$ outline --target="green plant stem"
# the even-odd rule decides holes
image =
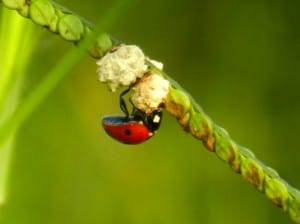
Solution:
[[[172,83],[165,105],[166,111],[177,119],[182,127],[194,137],[200,140],[209,151],[214,152],[223,161],[229,164],[232,169],[243,176],[245,180],[254,186],[277,206],[288,212],[294,222],[300,223],[300,194],[298,190],[292,187],[285,181],[281,178],[275,170],[265,165],[255,157],[255,155],[248,149],[237,144],[224,129],[215,124],[204,112],[201,108],[186,91],[181,88],[176,82],[166,75],[163,71],[158,70],[155,72],[159,73]],[[67,10],[46,0],[33,0],[29,3],[16,5],[9,5],[10,0],[1,0],[7,7],[18,10],[20,14],[31,19],[38,24],[46,27],[51,31],[59,34],[65,39],[77,43],[81,41],[85,36],[91,32],[91,26],[86,21]],[[41,22],[37,14],[34,13],[30,14],[28,8],[39,6],[43,2],[42,12],[48,18],[52,15],[56,16],[59,20],[64,21],[65,17],[59,15],[72,15],[78,19],[68,24],[70,32],[75,34],[70,37],[65,35],[58,29],[60,22],[50,23],[46,20]],[[98,41],[94,46],[90,52],[97,52],[91,54],[94,58],[99,58],[117,42],[114,41],[105,34],[103,39]],[[44,96],[38,98],[32,97],[33,103],[29,99],[30,104],[35,104],[47,95],[46,91]],[[75,25],[81,24],[84,28],[77,29]],[[50,88],[46,83],[38,92],[45,88]],[[21,121],[26,116],[19,114]],[[59,81],[61,77],[57,77],[55,83]],[[109,39],[112,44],[107,44]],[[51,85],[55,85],[53,79]],[[29,109],[24,111],[30,111]]]
[[[17,89],[15,86],[19,78],[25,74],[24,70],[28,61],[35,43],[36,39],[33,34],[32,29],[33,27],[25,21],[20,18],[17,14],[3,8],[2,11],[1,25],[0,42],[0,60],[1,64],[0,75],[0,82],[1,86],[0,91],[0,109],[1,113],[0,122],[5,118],[5,115],[9,113],[16,105],[7,106],[8,101],[15,101],[8,98],[12,91],[12,89]]]
[[[166,111],[177,119],[182,127],[194,137],[199,140],[201,140],[204,146],[210,151],[215,153],[220,159],[228,164],[236,172],[241,174],[247,182],[253,185],[256,189],[265,194],[268,199],[275,205],[283,210],[288,212],[293,221],[300,224],[300,192],[295,188],[289,185],[286,181],[281,178],[275,170],[267,166],[257,159],[253,153],[248,149],[236,143],[229,135],[226,130],[214,123],[211,119],[193,99],[189,94],[180,87],[178,83],[177,83],[169,77],[163,74],[172,84],[165,105]]]
[[[18,16],[17,14],[2,7],[1,19],[0,54],[0,66],[1,70],[0,79],[0,116],[0,127],[3,123],[17,107],[19,102],[21,88],[24,74],[26,73],[26,68],[29,62],[32,51],[35,47],[35,44],[37,39],[37,35],[34,35],[33,30],[34,26]],[[8,192],[8,181],[11,168],[10,167],[14,144],[15,136],[15,129],[14,128],[0,144],[0,205],[4,204],[6,200]],[[0,137],[2,134],[0,131]]]
[[[10,172],[11,168],[11,164],[13,149],[14,145],[15,135],[13,132],[7,139],[6,137],[6,142],[0,145],[0,155],[1,159],[0,172],[0,207],[5,204],[6,200],[8,196],[8,185]]]
[[[96,38],[100,36],[104,42],[104,47],[107,42],[105,38],[103,39],[102,31],[106,29],[113,24],[116,19],[121,15],[128,3],[128,1],[120,1],[103,15],[103,20],[97,25],[95,30],[85,37],[78,48],[75,48],[66,55],[58,65],[53,68],[53,70],[48,73],[41,82],[20,104],[15,104],[18,106],[4,118],[1,116],[0,129],[0,204],[4,204],[7,197],[8,181],[10,166],[13,143],[15,134],[19,128],[23,123],[51,92],[55,88],[57,87],[59,82],[77,65],[80,59],[86,55],[86,49],[94,43]],[[14,72],[10,72],[5,80],[13,80],[15,85],[17,84],[16,80],[12,79],[12,75],[16,71],[14,66],[10,66]],[[18,61],[21,59],[15,56],[11,57],[12,61]],[[31,52],[25,47],[20,48],[24,50],[24,54]],[[20,40],[25,36],[19,35]],[[9,26],[15,29],[15,26]],[[26,20],[20,20],[23,22]],[[20,78],[20,76],[14,78]]]

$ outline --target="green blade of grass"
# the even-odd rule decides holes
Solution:
[[[0,56],[0,68],[1,66],[0,81],[0,126],[4,123],[7,118],[11,115],[18,105],[19,101],[22,83],[26,69],[37,40],[37,35],[33,33],[35,26],[22,18],[15,12],[2,8],[1,13]],[[15,137],[15,130],[12,130],[0,145],[0,205],[4,203],[7,196],[7,183]]]
[[[87,53],[85,49],[88,49],[99,35],[110,26],[111,26],[116,19],[123,13],[126,8],[133,1],[130,0],[126,1],[119,1],[108,10],[99,23],[93,33],[92,33],[81,43],[79,47],[73,49],[68,53],[64,57],[57,66],[52,69],[38,85],[18,106],[15,111],[8,116],[0,127],[0,151],[0,156],[2,156],[0,163],[2,162],[2,168],[0,168],[0,200],[2,197],[2,202],[4,203],[6,196],[7,182],[9,171],[9,167],[11,155],[6,149],[10,148],[10,152],[13,144],[13,139],[11,138],[14,134],[24,122],[52,91],[57,87],[59,83],[76,65]]]

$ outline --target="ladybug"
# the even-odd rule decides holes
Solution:
[[[155,131],[159,128],[161,122],[162,116],[162,109],[160,108],[147,115],[145,112],[133,107],[133,111],[130,115],[128,111],[122,95],[126,94],[130,89],[126,89],[120,96],[120,107],[123,112],[126,115],[122,116],[117,115],[115,116],[107,116],[102,119],[102,125],[105,130],[111,137],[120,142],[127,144],[137,144],[141,143],[145,141],[154,135]]]

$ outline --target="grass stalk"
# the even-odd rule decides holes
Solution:
[[[15,134],[19,128],[30,115],[57,86],[62,79],[71,71],[86,54],[86,50],[92,45],[99,36],[103,39],[103,31],[113,24],[113,23],[122,13],[125,7],[129,5],[130,1],[120,1],[105,13],[102,19],[96,27],[95,31],[86,36],[78,48],[74,48],[63,57],[56,67],[52,69],[29,95],[19,103],[18,98],[14,99],[15,105],[3,118],[0,124],[0,203],[4,204],[7,197],[8,181],[10,167],[11,157]],[[13,62],[18,62],[20,59],[18,53],[20,52],[15,49],[10,53],[9,58],[11,60],[6,60],[7,65],[7,69],[5,69],[5,75],[2,79],[3,85],[7,86],[6,91],[3,91],[2,98],[3,105],[0,105],[4,110],[6,106],[4,102],[11,102],[12,100],[8,98],[8,94],[11,90],[11,85],[15,85],[16,87],[19,82],[15,81],[23,76],[17,75],[16,71],[19,71],[21,75],[25,65],[28,65],[24,61],[28,61],[29,55],[30,50],[23,46],[16,45],[17,49],[22,49],[24,52],[24,56],[23,61],[19,63],[18,70],[16,66]],[[7,29],[14,30],[16,26],[6,25],[6,22],[2,20],[4,24],[3,28],[6,33],[1,36],[3,45],[7,44],[5,39],[9,37]],[[16,32],[14,40],[11,44],[21,41],[24,37],[21,32]],[[27,21],[18,16],[16,18],[22,22],[20,23],[26,23]],[[33,41],[29,37],[25,40]],[[11,18],[8,18],[12,23]],[[4,59],[7,56],[3,55]],[[2,86],[1,81],[0,84]]]
[[[1,11],[0,56],[0,103],[0,124],[1,128],[5,121],[13,112],[18,107],[23,78],[26,73],[26,69],[29,63],[29,60],[36,43],[37,37],[34,33],[34,26],[21,18],[15,12],[2,8]],[[6,200],[8,192],[8,188],[7,184],[11,167],[11,161],[15,138],[15,128],[0,142],[0,205],[4,204]],[[3,132],[0,132],[0,136],[2,136]]]

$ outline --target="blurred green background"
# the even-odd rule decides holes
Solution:
[[[46,100],[24,125],[20,131],[14,152],[10,182],[9,200],[2,210],[2,222],[10,224],[94,224],[98,223],[115,224],[194,224],[198,223],[215,224],[242,224],[292,223],[288,215],[282,212],[214,155],[206,150],[201,143],[184,132],[173,118],[165,114],[161,127],[156,136],[143,144],[134,146],[120,144],[107,136],[101,126],[100,120],[103,115],[121,113],[118,107],[118,93],[113,94],[107,91],[107,87],[97,81],[95,61],[87,56]],[[300,187],[299,171],[300,167],[298,136],[300,132],[300,62],[299,1],[257,1],[253,0],[237,1],[208,0],[196,1],[153,0],[149,1],[136,1],[108,32],[126,43],[140,45],[147,55],[164,63],[166,72],[179,82],[217,123],[227,129],[237,142],[252,149],[259,159],[277,170],[283,178],[296,187]],[[73,45],[39,27],[36,32],[41,37],[23,86],[25,96]],[[111,1],[88,0],[84,1],[62,0],[58,2],[95,23],[100,20],[103,13],[112,5]]]

